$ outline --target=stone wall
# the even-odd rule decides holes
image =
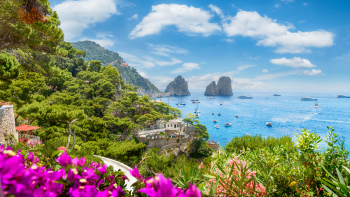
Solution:
[[[185,139],[179,139],[179,142],[177,142],[177,139],[161,139],[149,141],[147,146],[146,147],[150,148],[154,147],[161,148],[165,146],[174,144],[178,144],[179,147],[182,143],[187,143],[191,141],[191,138],[187,138]]]
[[[5,106],[0,107],[0,142],[1,144],[5,144],[7,143],[5,139],[11,135],[12,134],[16,140],[17,142],[18,140],[18,133],[16,132],[15,125],[15,121],[13,109],[13,106],[9,105],[5,105]]]

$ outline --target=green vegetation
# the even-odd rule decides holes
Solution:
[[[260,135],[252,136],[244,135],[240,137],[236,136],[226,145],[225,150],[230,153],[238,153],[242,150],[257,150],[263,148],[268,148],[273,149],[274,147],[281,146],[285,146],[291,151],[295,149],[294,144],[291,137],[289,136],[284,136],[280,138],[270,137],[264,138]]]
[[[100,61],[103,65],[107,65],[112,63],[117,66],[122,64],[124,60],[120,57],[118,53],[105,49],[95,42],[86,40],[86,41],[73,42],[71,43],[73,47],[82,51],[86,51],[86,55],[84,59],[86,61],[96,60]]]

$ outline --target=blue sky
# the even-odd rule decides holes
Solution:
[[[314,90],[322,92],[330,91],[350,94],[350,26],[348,22],[350,18],[350,1],[284,0],[261,1],[257,0],[235,1],[180,0],[176,1],[163,0],[151,1],[137,0],[131,1],[101,0],[59,1],[50,0],[51,6],[58,12],[66,41],[94,40],[102,46],[112,51],[119,52],[122,58],[158,87],[163,90],[169,82],[178,75],[182,75],[189,83],[189,88],[193,90],[203,90],[213,80],[217,81],[220,76],[231,76],[233,89],[245,89]]]

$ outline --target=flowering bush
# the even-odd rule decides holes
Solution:
[[[238,157],[231,158],[220,160],[212,162],[210,167],[208,170],[210,174],[206,176],[210,178],[206,183],[204,189],[206,194],[212,196],[264,196],[266,193],[266,188],[261,184],[257,183],[255,179],[256,171],[252,171],[247,163],[243,160],[238,159]],[[200,165],[200,169],[204,166]]]
[[[149,196],[150,197],[201,197],[201,191],[194,185],[190,185],[188,189],[183,189],[175,187],[174,186],[169,178],[167,180],[162,174],[158,174],[155,178],[149,177],[145,179],[141,176],[137,167],[137,166],[132,170],[130,170],[130,174],[135,177],[138,181],[134,185],[135,188],[138,188],[137,192],[143,193]]]
[[[78,197],[82,196],[87,197],[111,197],[109,196],[118,197],[124,196],[125,192],[123,191],[125,184],[122,172],[114,172],[107,168],[107,164],[103,165],[99,163],[93,162],[89,165],[85,163],[85,158],[71,158],[66,151],[62,151],[61,155],[56,160],[57,164],[54,166],[55,170],[51,167],[45,166],[43,162],[36,156],[32,153],[28,151],[18,151],[16,154],[9,146],[6,151],[2,145],[0,148],[0,174],[3,194],[5,195],[42,197],[40,196],[67,196]]]

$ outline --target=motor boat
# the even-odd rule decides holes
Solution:
[[[239,118],[239,115],[236,115],[236,118]]]
[[[193,102],[194,101],[198,101],[198,99],[192,99],[191,101]]]
[[[198,113],[194,115],[198,118],[202,116]]]
[[[222,105],[222,103],[219,104]]]
[[[219,129],[220,128],[219,125],[216,125],[215,128]]]
[[[214,120],[214,123],[218,122],[216,121],[218,120]]]
[[[226,127],[232,126],[232,123],[226,123],[225,126]]]
[[[192,103],[201,103],[198,101],[192,101]]]
[[[219,116],[221,116],[220,112],[218,115]]]
[[[319,112],[319,113],[316,114],[322,115],[323,114]]]
[[[208,100],[213,99],[215,99],[215,97],[210,96],[209,95]]]
[[[318,102],[315,103],[315,108],[318,108],[319,106]]]
[[[350,96],[341,95],[337,95],[336,98],[350,98]]]
[[[272,96],[281,96],[281,95],[276,93]]]
[[[272,127],[272,123],[268,122],[267,121],[266,126],[271,127]]]
[[[317,99],[309,97],[303,97],[299,100],[304,101],[317,101]]]
[[[212,112],[212,115],[214,115],[214,112]]]
[[[238,97],[240,99],[252,99],[252,97],[247,96],[243,95]]]

